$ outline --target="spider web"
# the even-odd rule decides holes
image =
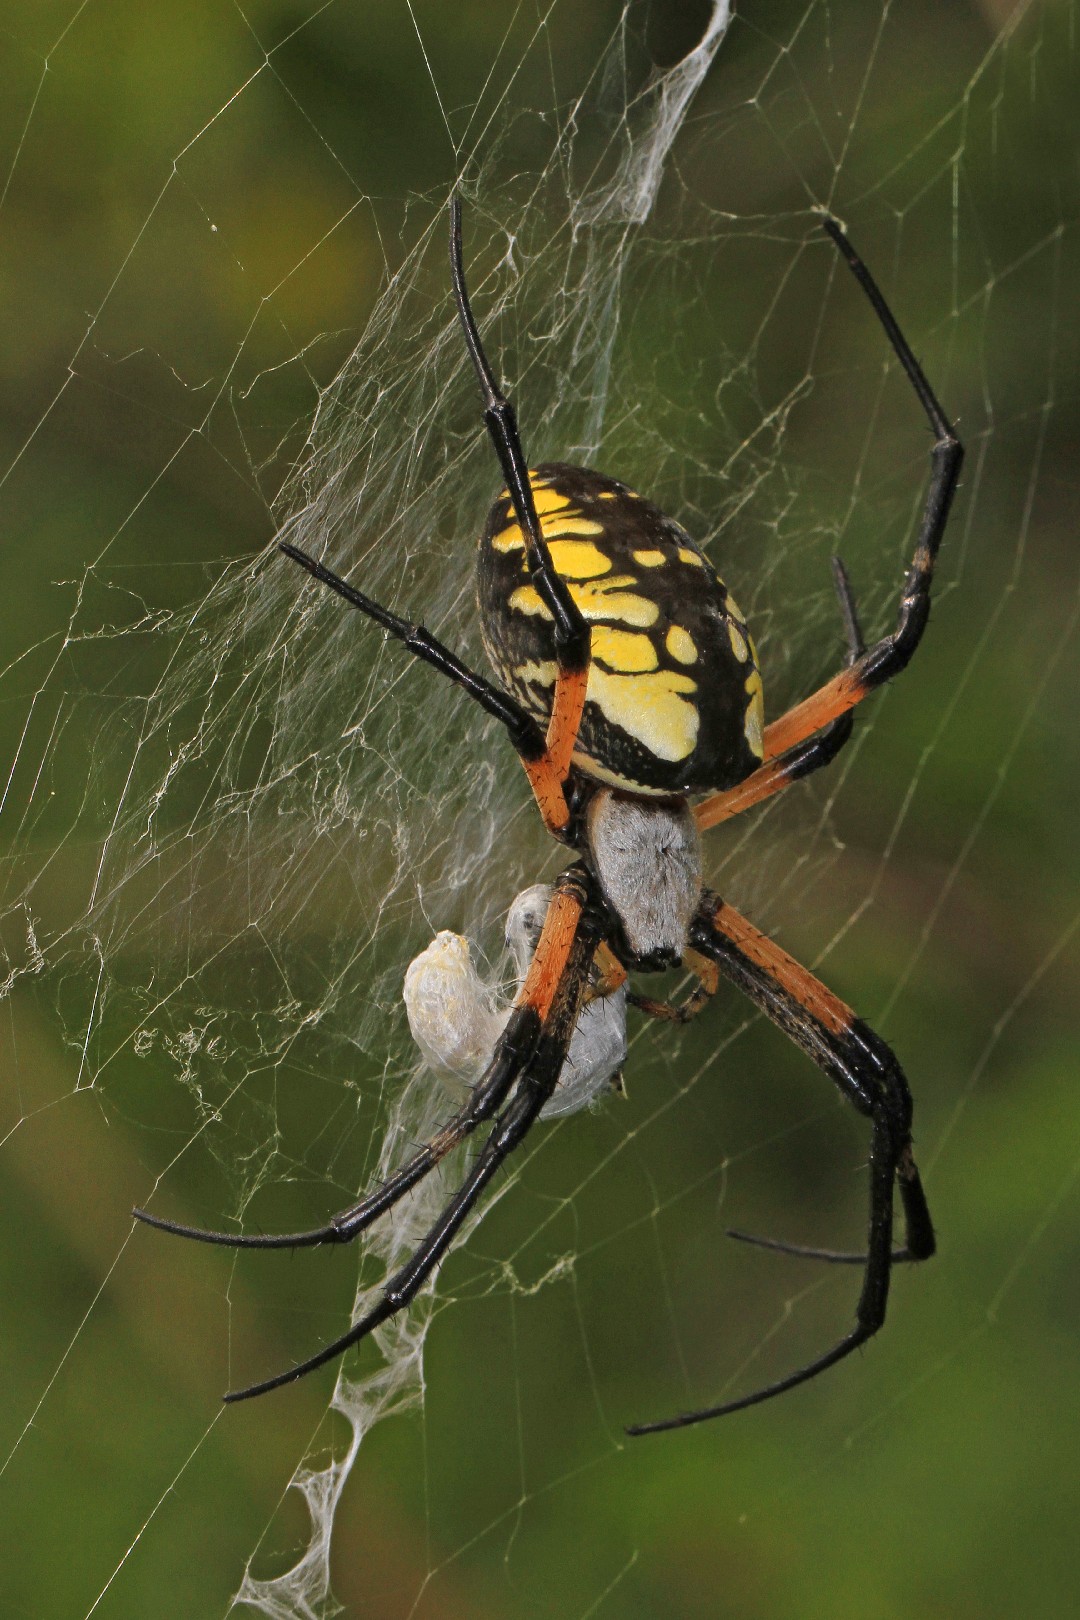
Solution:
[[[196,21],[52,5],[11,30],[3,131],[8,398],[2,479],[12,612],[4,676],[4,1194],[13,1370],[0,1485],[30,1557],[10,1578],[9,1613],[330,1615],[577,1614],[714,1613],[718,1580],[738,1613],[803,1612],[820,1523],[794,1505],[807,1492],[834,1513],[871,1429],[912,1494],[917,1446],[967,1374],[990,1401],[992,1346],[1031,1349],[1010,1326],[1064,1255],[1063,1218],[1079,1172],[1076,1119],[1058,1093],[1076,902],[1049,874],[1069,867],[1076,658],[1075,338],[1074,5],[984,3],[944,22],[913,3],[656,7],[552,4],[451,9],[206,5]],[[131,1203],[200,1224],[272,1231],[318,1224],[396,1165],[448,1110],[410,1043],[400,993],[405,965],[439,928],[462,931],[495,964],[509,900],[559,869],[506,744],[456,693],[287,567],[272,542],[300,543],[483,666],[470,579],[473,541],[499,480],[448,294],[446,199],[463,193],[469,286],[491,356],[517,405],[529,456],[590,462],[640,487],[700,538],[751,620],[773,717],[835,668],[843,642],[826,560],[845,555],[869,636],[889,625],[928,471],[926,425],[873,320],[816,224],[823,206],[846,220],[969,446],[965,486],[946,542],[931,634],[909,677],[857,715],[857,739],[822,779],[711,836],[707,879],[823,974],[899,1047],[916,1092],[921,1156],[948,1243],[937,1274],[899,1279],[887,1336],[802,1398],[674,1444],[624,1441],[621,1424],[724,1398],[800,1364],[847,1327],[856,1280],[724,1248],[728,1222],[814,1242],[861,1230],[865,1136],[781,1042],[729,998],[691,1029],[634,1036],[625,1101],[534,1133],[428,1292],[328,1377],[219,1416],[218,1391],[274,1372],[341,1331],[415,1245],[463,1172],[460,1155],[366,1237],[361,1252],[237,1258],[128,1228]],[[872,1602],[857,1556],[820,1612],[913,1614],[884,1568]],[[792,1584],[757,1590],[780,1518],[795,1539]],[[1001,1093],[1024,1101],[1026,1172],[1005,1159]],[[84,1478],[110,1451],[123,1486],[87,1503]],[[979,1566],[1003,1614],[1017,1568],[987,1555]],[[42,1520],[71,1552],[60,1576],[43,1549]],[[142,120],[134,138],[109,124],[117,107]]]

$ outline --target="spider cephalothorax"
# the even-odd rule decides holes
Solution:
[[[378,1304],[336,1341],[296,1367],[225,1397],[242,1400],[293,1380],[341,1354],[410,1301],[439,1263],[485,1186],[539,1117],[583,1107],[622,1062],[626,1002],[653,1016],[684,1019],[701,1009],[726,977],[801,1047],[871,1123],[870,1206],[866,1253],[844,1254],[749,1239],[791,1253],[863,1266],[855,1325],[831,1349],[785,1378],[736,1400],[631,1429],[632,1434],[682,1426],[766,1400],[817,1375],[873,1336],[884,1320],[892,1263],[931,1256],[935,1237],[912,1152],[910,1092],[893,1052],[840,998],[702,883],[699,834],[827,764],[849,738],[854,706],[908,664],[926,626],[933,569],[961,466],[962,448],[876,285],[836,220],[821,221],[868,298],[934,432],[929,489],[893,632],[864,649],[846,573],[836,558],[832,565],[848,642],[846,667],[817,691],[765,728],[758,658],[743,616],[706,558],[679,525],[616,479],[560,462],[527,467],[512,407],[497,386],[471,312],[463,274],[459,205],[451,206],[451,267],[457,308],[506,486],[491,508],[478,553],[477,586],[484,641],[502,687],[471,670],[428,632],[378,604],[305,552],[283,544],[286,554],[454,682],[503,726],[525,769],[545,824],[577,857],[550,888],[526,892],[519,992],[509,1013],[488,1003],[483,985],[462,1002],[453,979],[447,1001],[438,977],[467,963],[448,934],[433,942],[429,980],[411,980],[425,1051],[435,1066],[469,1062],[479,1071],[464,1103],[442,1129],[382,1185],[314,1231],[269,1237],[202,1231],[136,1211],[141,1218],[178,1234],[228,1246],[289,1248],[348,1241],[387,1211],[453,1149],[486,1122],[492,1129],[459,1188],[408,1264],[390,1279]],[[681,963],[699,979],[698,989],[678,1008],[626,991],[627,976]],[[907,1231],[903,1248],[892,1249],[893,1200],[898,1190]]]
[[[688,946],[690,926],[701,896],[701,851],[698,830],[686,798],[654,799],[602,787],[591,795],[585,814],[585,854],[608,907],[615,913],[620,925],[620,955],[640,971],[679,965]]]

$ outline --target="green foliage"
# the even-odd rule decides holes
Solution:
[[[897,1281],[887,1329],[863,1356],[788,1399],[682,1435],[626,1443],[621,1425],[747,1388],[812,1356],[847,1325],[856,1281],[724,1244],[726,1224],[809,1242],[857,1241],[866,1135],[778,1035],[728,1008],[717,1027],[640,1037],[628,1065],[628,1101],[551,1131],[473,1241],[447,1264],[426,1349],[424,1412],[382,1421],[365,1441],[334,1527],[333,1589],[350,1617],[456,1616],[902,1620],[1061,1616],[1075,1603],[1078,1093],[1075,1081],[1077,690],[1076,2],[780,6],[742,8],[682,131],[648,231],[661,243],[626,312],[607,450],[648,462],[654,491],[702,534],[761,631],[771,714],[831,666],[838,638],[822,559],[838,545],[850,562],[871,631],[888,617],[925,473],[925,435],[868,314],[821,253],[799,255],[817,201],[834,206],[884,282],[970,452],[929,635],[911,671],[858,722],[859,741],[829,777],[721,844],[717,880],[886,1034],[910,1075],[942,1255]],[[265,1182],[251,1218],[279,1228],[320,1220],[374,1174],[378,1120],[363,1081],[401,1064],[401,1008],[383,992],[326,1073],[317,1046],[272,1054],[218,1121],[212,1046],[190,1056],[89,1042],[103,979],[87,914],[123,781],[113,768],[176,648],[159,627],[269,542],[318,401],[443,201],[456,169],[448,136],[496,84],[501,145],[489,185],[524,197],[552,136],[535,110],[587,97],[575,162],[604,170],[606,86],[590,77],[622,8],[599,1],[517,12],[495,4],[86,7],[37,6],[9,22],[1,69],[0,563],[6,901],[0,939],[17,979],[0,1031],[0,1299],[4,1300],[0,1603],[4,1616],[199,1617],[224,1613],[254,1551],[256,1575],[288,1568],[308,1531],[289,1477],[309,1449],[343,1444],[322,1378],[220,1416],[218,1395],[340,1331],[357,1281],[352,1253],[233,1258],[128,1230],[159,1176],[173,1210],[204,1221]],[[328,872],[320,845],[248,945],[220,973],[251,1029],[291,996],[306,1003],[366,899],[342,838]],[[170,997],[198,933],[242,934],[228,879],[241,858],[223,843],[193,894],[182,866],[142,874],[162,904],[147,925],[104,936],[113,1027],[138,1027],[145,984]],[[410,507],[396,601],[468,608],[472,535]],[[475,749],[476,731],[447,708],[422,769],[372,804],[364,876],[374,891],[391,880],[395,804],[445,793],[449,741]],[[627,81],[690,50],[708,8],[687,2],[630,11]],[[503,827],[541,859],[509,764],[464,855],[477,869]],[[391,979],[427,928],[462,924],[416,902],[387,912],[373,969]],[[398,728],[422,724],[423,677],[409,676],[368,745],[382,770]],[[424,424],[424,453],[453,459],[476,424],[462,386],[442,423]],[[528,371],[528,295],[500,330],[504,365]],[[260,782],[270,743],[256,726],[233,762],[238,795]],[[294,851],[317,781],[292,823],[274,830],[257,882]],[[348,679],[366,702],[386,658],[359,636]],[[722,244],[680,238],[695,209],[733,217]],[[221,788],[211,754],[184,786],[186,816]],[[415,273],[418,306],[446,298],[441,259]],[[237,643],[221,677],[243,685],[247,647]],[[537,204],[529,250],[560,228]],[[751,438],[785,401],[783,431]],[[526,445],[534,400],[516,390]],[[435,840],[425,870],[442,905]],[[334,711],[319,747],[353,718]]]

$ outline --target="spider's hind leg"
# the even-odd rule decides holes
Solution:
[[[853,734],[854,718],[850,709],[840,714],[819,731],[782,752],[769,755],[768,736],[766,732],[766,762],[734,787],[711,795],[695,806],[694,815],[699,831],[706,831],[735,815],[745,811],[830,763],[847,744]],[[866,650],[850,580],[841,558],[835,555],[829,559],[844,625],[848,668],[855,664]]]
[[[821,224],[860,285],[921,406],[934,437],[930,458],[931,468],[917,540],[901,594],[895,626],[846,669],[767,728],[764,736],[767,760],[831,723],[905,668],[916,651],[929,618],[935,561],[944,535],[963,460],[963,447],[874,279],[838,223],[826,215]]]
[[[682,956],[682,966],[697,977],[698,984],[682,1003],[677,1005],[630,992],[626,1001],[650,1018],[687,1025],[709,1004],[719,986],[719,972],[715,964],[696,951],[688,950]]]
[[[914,391],[934,435],[930,474],[918,536],[901,594],[894,629],[867,649],[860,645],[841,672],[764,729],[764,764],[742,783],[701,803],[695,812],[700,828],[708,828],[756,803],[832,759],[850,735],[849,711],[906,667],[920,643],[929,615],[935,561],[944,535],[963,460],[963,447],[875,281],[838,223],[826,215],[821,224],[860,285]],[[850,651],[854,617],[846,611],[854,605],[845,577],[837,574],[837,585],[848,622]]]
[[[584,711],[590,666],[591,630],[554,563],[537,514],[527,463],[521,444],[514,408],[497,384],[471,308],[463,267],[460,199],[452,199],[450,214],[450,257],[453,288],[462,330],[483,398],[485,424],[500,463],[516,519],[524,539],[530,579],[553,622],[553,639],[557,672],[543,758],[525,766],[549,831],[562,832],[571,820],[564,790]]]
[[[450,255],[453,286],[459,317],[484,400],[484,420],[498,456],[527,549],[530,576],[553,621],[557,676],[546,732],[515,698],[472,670],[422,626],[394,614],[290,542],[279,547],[291,559],[405,644],[408,650],[446,675],[504,726],[526,772],[547,830],[565,839],[572,820],[566,787],[585,703],[590,662],[591,630],[555,566],[540,526],[513,407],[498,387],[471,311],[462,262],[460,202],[455,197],[451,206]]]

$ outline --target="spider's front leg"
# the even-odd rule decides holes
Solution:
[[[875,1334],[884,1323],[893,1259],[925,1260],[935,1252],[934,1231],[911,1145],[912,1102],[906,1079],[891,1049],[831,991],[727,904],[707,891],[691,929],[691,947],[715,963],[720,973],[736,985],[836,1083],[844,1096],[872,1122],[869,1229],[863,1279],[854,1328],[827,1352],[795,1372],[751,1394],[720,1405],[629,1429],[632,1435],[683,1427],[760,1403],[803,1383],[840,1361]],[[899,1256],[893,1254],[893,1195],[898,1185],[905,1218],[906,1242]]]
[[[290,1383],[338,1357],[411,1302],[446,1253],[477,1200],[510,1153],[522,1142],[556,1087],[581,1010],[601,932],[592,883],[582,867],[572,867],[557,880],[533,959],[506,1031],[499,1041],[488,1074],[473,1096],[492,1094],[491,1076],[498,1071],[502,1098],[510,1094],[471,1170],[406,1265],[389,1279],[377,1304],[339,1338],[308,1359],[271,1378],[225,1395],[226,1402],[241,1401]],[[405,1170],[340,1220],[353,1219],[350,1236],[369,1220],[376,1203],[380,1212],[402,1195],[404,1176],[411,1187],[420,1177],[411,1168],[422,1163],[424,1175],[465,1132],[455,1131],[452,1123]],[[362,1223],[355,1219],[361,1210],[367,1211]]]
[[[484,1069],[472,1087],[467,1102],[426,1144],[378,1187],[316,1228],[292,1233],[236,1233],[190,1226],[137,1207],[131,1213],[143,1223],[183,1238],[229,1248],[292,1249],[349,1243],[386,1213],[483,1124],[491,1122],[507,1098],[514,1083],[534,1055],[539,1034],[552,1010],[564,967],[576,935],[584,902],[578,869],[572,868],[548,891],[545,914],[514,1005]],[[589,994],[587,974],[582,996]]]

